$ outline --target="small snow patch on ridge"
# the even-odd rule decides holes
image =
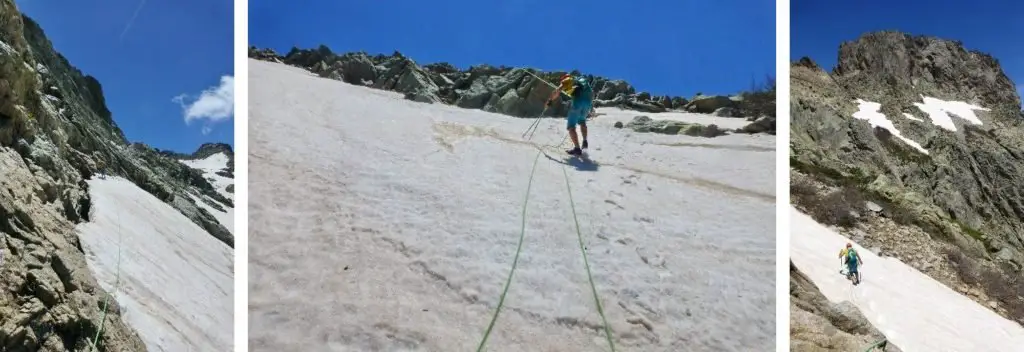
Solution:
[[[859,111],[854,113],[853,117],[857,119],[866,120],[870,123],[872,127],[880,127],[886,129],[894,136],[904,141],[904,142],[925,154],[930,153],[918,143],[906,137],[902,136],[902,134],[885,115],[879,112],[882,104],[878,103],[865,101],[861,99],[857,99]]]
[[[914,121],[923,122],[923,120],[912,115],[908,113],[903,113],[904,117],[910,120]]]
[[[930,97],[926,97],[922,95],[923,103],[914,103],[914,105],[927,114],[934,124],[950,131],[957,131],[951,115],[955,115],[975,125],[983,125],[982,121],[975,115],[974,110],[989,111],[990,109],[984,108],[963,102],[959,101],[946,101]]]
[[[217,174],[218,171],[228,168],[229,156],[223,153],[215,153],[203,159],[191,160],[181,160],[180,162],[192,168],[202,171],[205,178],[207,178],[218,192],[225,197],[234,201],[233,193],[227,191],[227,187],[234,184],[234,180]]]

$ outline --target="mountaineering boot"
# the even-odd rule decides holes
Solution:
[[[586,139],[584,139],[582,143],[582,149],[587,149],[588,147],[588,143]]]
[[[578,156],[582,154],[582,150],[578,147],[576,147],[568,151],[567,149],[567,152],[568,154]]]

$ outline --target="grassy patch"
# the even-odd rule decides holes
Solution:
[[[983,233],[978,230],[971,227],[959,221],[954,220],[954,223],[956,223],[962,231],[966,233],[973,238],[979,241],[984,242],[985,237]]]
[[[876,138],[879,139],[883,147],[894,157],[904,163],[911,163],[915,164],[924,163],[931,163],[931,155],[923,153],[902,141],[896,141],[889,130],[880,127],[876,127],[872,130]]]
[[[857,214],[863,211],[865,207],[865,200],[861,191],[854,186],[843,186],[822,196],[817,194],[812,185],[796,184],[796,191],[801,193],[792,196],[794,200],[807,211],[809,215],[819,223],[844,227],[853,227],[857,222]],[[792,186],[791,192],[795,191]]]
[[[836,186],[849,185],[863,186],[869,183],[874,179],[873,175],[859,169],[853,169],[849,174],[845,174],[841,171],[831,168],[804,162],[791,155],[790,160],[790,164],[793,169],[813,177],[818,180],[828,184]]]
[[[980,286],[990,298],[999,302],[1003,308],[1007,310],[1009,317],[1015,320],[1024,321],[1024,300],[1020,299],[1024,296],[1024,278],[1016,276],[1004,269],[984,267],[957,249],[945,249],[945,255],[956,271],[959,278],[966,284],[972,286]]]

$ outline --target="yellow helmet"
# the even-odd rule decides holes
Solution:
[[[563,74],[561,77],[560,82],[560,88],[568,92],[572,90],[573,86],[573,78],[568,74]]]

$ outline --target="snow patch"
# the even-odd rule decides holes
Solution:
[[[234,234],[234,208],[221,203],[209,198],[210,201],[216,202],[226,210],[224,211],[218,210],[203,201],[204,195],[193,195],[189,194],[190,198],[200,207],[211,213],[213,217],[231,233]]]
[[[88,180],[93,206],[92,221],[76,226],[86,256],[87,264],[104,290],[112,293],[122,309],[125,321],[138,332],[150,351],[229,351],[233,349],[233,250],[212,236],[176,210],[125,179],[112,176]],[[114,292],[118,269],[120,273],[120,287]]]
[[[204,159],[190,160],[181,160],[182,163],[192,168],[202,171],[205,178],[210,181],[213,186],[220,194],[229,199],[234,200],[234,195],[226,190],[227,187],[234,184],[234,179],[218,175],[217,172],[223,169],[227,169],[229,158],[225,153],[221,152],[210,155]]]
[[[914,105],[927,114],[934,124],[950,131],[957,131],[951,115],[955,115],[975,125],[983,125],[982,121],[975,115],[974,110],[987,111],[991,110],[963,102],[959,101],[946,101],[934,98],[922,96],[923,103],[914,103]]]
[[[893,135],[924,154],[930,153],[918,143],[902,135],[902,134],[884,114],[880,113],[881,103],[870,102],[859,99],[856,99],[860,111],[853,113],[854,118],[868,121],[872,127],[880,127],[886,129]]]
[[[923,120],[912,115],[904,112],[903,115],[906,118],[913,121],[923,122]]]
[[[818,223],[791,206],[791,257],[795,265],[810,278],[826,297],[833,302],[850,301],[859,308],[874,326],[885,333],[888,340],[905,351],[1015,351],[1024,345],[1024,327],[1006,319],[893,257],[880,257],[854,242],[854,246],[864,261],[860,267],[862,283],[854,286],[839,272],[838,254],[843,245],[851,240]]]

